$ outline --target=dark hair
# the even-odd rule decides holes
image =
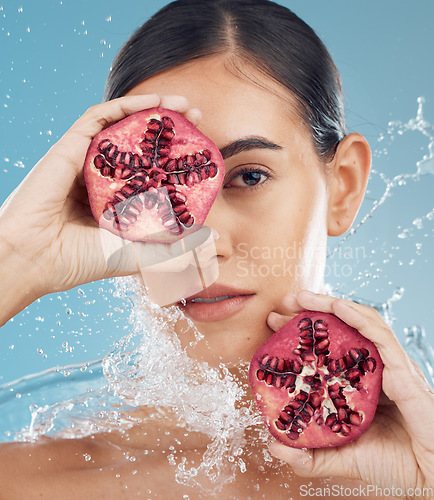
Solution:
[[[310,127],[316,150],[322,158],[327,159],[333,155],[339,142],[345,135],[345,124],[342,89],[338,72],[329,53],[315,32],[303,21],[287,8],[267,0],[177,0],[161,9],[134,33],[121,49],[114,60],[106,85],[105,99],[109,100],[121,96],[145,79],[162,71],[195,59],[216,54],[226,53],[249,63],[291,91],[298,102],[302,117]]]

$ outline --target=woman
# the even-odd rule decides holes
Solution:
[[[372,495],[411,495],[410,488],[434,488],[434,396],[427,382],[400,346],[394,334],[373,309],[323,294],[326,235],[337,236],[349,229],[362,200],[369,174],[370,152],[366,139],[356,133],[346,135],[339,75],[328,53],[311,29],[287,9],[265,0],[182,0],[165,7],[137,31],[118,54],[108,80],[105,102],[89,109],[34,168],[4,204],[0,213],[1,280],[10,293],[0,297],[1,325],[40,296],[111,276],[124,276],[138,271],[126,258],[114,271],[101,258],[99,231],[91,216],[82,175],[83,160],[91,140],[100,130],[138,110],[160,106],[183,113],[224,152],[226,172],[224,184],[205,222],[218,233],[216,251],[219,268],[219,280],[195,298],[218,299],[215,303],[199,303],[190,296],[181,307],[205,337],[192,354],[215,365],[221,362],[233,369],[241,361],[249,361],[257,348],[279,327],[298,312],[307,309],[334,313],[376,344],[385,365],[382,400],[371,428],[359,439],[343,447],[324,450],[294,450],[273,442],[269,450],[284,462],[272,475],[263,465],[263,450],[253,439],[245,450],[246,471],[219,493],[220,498],[281,498],[306,496],[304,487],[324,487],[320,478],[335,477],[327,484],[363,488],[370,484],[378,488]],[[165,455],[169,444],[163,431],[180,432],[165,421],[155,421],[152,433],[138,425],[125,432],[100,434],[77,440],[41,440],[33,444],[6,444],[0,447],[2,498],[77,498],[90,494],[103,498],[135,497],[200,498],[208,495],[176,483]],[[198,460],[208,442],[202,435],[190,436],[181,453],[191,461]],[[295,248],[290,260],[279,259],[279,252],[252,252],[257,249]],[[252,271],[259,265],[269,269],[288,269],[263,276]],[[186,344],[189,332],[179,327],[180,340]],[[157,451],[149,456],[139,451],[152,448]],[[29,197],[34,199],[31,213],[27,210]],[[134,449],[135,463],[126,459]],[[93,460],[82,460],[87,453]]]

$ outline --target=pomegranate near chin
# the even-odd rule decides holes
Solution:
[[[338,446],[351,442],[367,430],[374,417],[382,384],[383,364],[375,345],[356,330],[333,315],[320,312],[306,311],[293,318],[261,346],[254,355],[250,365],[249,382],[255,396],[258,407],[272,435],[281,442],[294,448],[317,448]]]
[[[93,139],[88,150],[84,165],[84,177],[93,216],[100,226],[125,239],[136,241],[161,242],[171,243],[201,227],[222,184],[225,171],[223,159],[217,147],[189,121],[179,113],[161,108],[154,108],[134,113],[100,132]]]

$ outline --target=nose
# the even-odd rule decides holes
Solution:
[[[217,256],[219,264],[220,264],[230,259],[233,253],[233,249],[232,226],[234,221],[231,220],[229,209],[223,198],[223,196],[219,193],[206,218],[204,224],[218,233],[218,237],[215,242]]]

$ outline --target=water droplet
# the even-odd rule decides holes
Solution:
[[[422,229],[423,227],[423,223],[421,218],[418,218],[413,221],[413,225],[418,229]]]

